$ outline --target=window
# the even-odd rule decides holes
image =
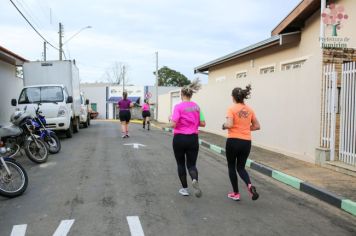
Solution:
[[[243,71],[241,72],[237,72],[236,75],[236,79],[244,78],[247,77],[247,71]]]
[[[260,74],[264,74],[273,73],[275,72],[275,66],[268,66],[266,67],[260,68]]]
[[[298,69],[302,67],[306,60],[298,60],[300,61],[296,61],[282,64],[281,66],[281,70],[284,71],[292,70],[294,69]]]
[[[24,79],[23,78],[23,67],[21,66],[16,66],[16,77]]]
[[[218,82],[221,82],[225,80],[227,78],[224,76],[220,77],[219,77],[215,79],[217,83]]]
[[[62,88],[60,87],[53,86],[49,87],[31,87],[23,89],[20,95],[19,102],[19,104],[40,103],[53,103],[62,102],[64,98],[63,99],[63,95]]]
[[[95,112],[97,112],[97,103],[91,103],[91,109]]]

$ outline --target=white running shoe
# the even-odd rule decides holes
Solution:
[[[184,196],[189,196],[189,193],[187,188],[181,188],[179,191],[180,194]]]
[[[194,193],[197,198],[200,198],[202,196],[202,192],[199,186],[199,184],[197,180],[195,179],[193,179],[192,184],[192,185],[194,189]]]

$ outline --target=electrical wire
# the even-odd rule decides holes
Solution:
[[[10,1],[16,9],[26,21],[37,34],[48,44],[52,47],[57,50],[59,50],[59,49],[50,43],[47,39],[42,36],[42,35],[32,24],[21,11],[17,6],[12,0],[10,0]]]

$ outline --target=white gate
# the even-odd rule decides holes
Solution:
[[[343,64],[342,82],[341,93],[341,104],[340,137],[339,160],[345,163],[352,165],[356,165],[356,101],[356,62],[351,62]]]
[[[335,160],[335,136],[336,114],[336,110],[337,88],[337,75],[334,64],[328,64],[323,67],[322,95],[322,108],[321,131],[321,141],[320,146],[330,150],[330,159],[331,161]]]

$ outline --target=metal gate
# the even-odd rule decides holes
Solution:
[[[323,67],[322,93],[322,106],[321,129],[321,141],[320,146],[330,150],[330,159],[331,161],[335,160],[335,131],[336,119],[336,115],[337,83],[337,75],[334,64],[328,64]]]
[[[347,164],[356,165],[356,101],[356,62],[352,62],[343,64],[343,68],[341,86],[341,95],[340,99],[341,105],[340,128],[340,141],[339,156],[339,160]]]

